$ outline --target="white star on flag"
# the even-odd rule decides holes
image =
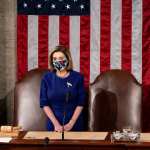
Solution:
[[[68,9],[70,9],[70,5],[67,4],[66,7]]]
[[[37,8],[41,8],[41,4],[39,4],[38,3]]]
[[[56,7],[55,3],[54,5],[53,3],[51,6],[52,9],[55,9]]]
[[[23,5],[25,9],[27,7],[27,3],[25,3]]]
[[[79,8],[84,9],[84,5],[83,4],[79,6],[81,7]]]

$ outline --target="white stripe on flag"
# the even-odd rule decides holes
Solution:
[[[100,72],[100,2],[99,0],[95,0],[93,4],[93,2],[91,2],[91,25],[90,36],[91,34],[90,43],[90,82],[93,82],[95,78]]]
[[[73,60],[73,64],[74,70],[79,71],[80,71],[80,17],[78,16],[74,16],[70,17],[70,30],[69,28],[70,32],[70,44],[69,42],[71,54]]]
[[[49,24],[48,31],[49,31],[48,36],[49,40],[48,38],[48,43],[49,55],[53,49],[59,44],[59,16],[49,16]]]
[[[110,69],[121,69],[121,19],[122,13],[121,15],[122,9],[122,2],[121,0],[117,1],[111,0],[111,42],[110,59]]]
[[[28,17],[28,70],[30,70],[38,67],[38,16],[34,16],[30,15]]]
[[[142,1],[140,0],[133,0],[132,3],[132,72],[133,74],[140,83],[142,82]]]

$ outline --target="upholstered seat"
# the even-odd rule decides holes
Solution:
[[[26,75],[21,81],[16,84],[15,91],[15,96],[14,111],[15,109],[14,118],[14,124],[17,125],[21,126],[23,129],[24,130],[46,130],[46,117],[43,111],[40,107],[39,102],[39,98],[40,88],[41,78],[44,73],[48,71],[49,70],[39,69],[34,69],[36,70],[29,71]]]
[[[109,131],[121,129],[129,127],[134,128],[132,129],[141,131],[141,86],[131,74],[125,71],[119,70],[113,70],[102,73],[98,76],[97,77],[94,82],[90,85],[89,90],[89,130],[94,131]]]

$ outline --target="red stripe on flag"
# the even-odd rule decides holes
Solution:
[[[122,3],[122,69],[126,70],[130,72],[131,72],[131,47],[132,31],[132,0],[125,0],[125,1],[123,0]]]
[[[59,19],[59,44],[63,45],[69,48],[69,16],[60,16]]]
[[[39,16],[38,21],[39,25],[38,23],[38,30],[39,28],[38,33],[38,66],[41,68],[48,68],[48,16]]]
[[[142,113],[143,127],[144,131],[150,131],[150,118],[149,120],[150,112],[150,0],[143,0],[143,21],[142,42],[142,73],[143,97],[143,109]]]
[[[81,16],[80,19],[80,72],[84,74],[85,80],[85,86],[87,87],[89,85],[90,75],[90,17],[88,16]]]
[[[110,69],[110,32],[111,24],[110,26],[111,20],[111,1],[109,0],[104,0],[106,1],[101,0],[101,23],[100,21],[101,27],[101,31],[100,46],[101,50],[100,48],[100,71],[102,72]]]
[[[27,45],[28,41],[27,40],[27,36],[28,24],[27,26],[28,22],[27,24],[28,20],[28,17],[24,15],[18,15],[17,18],[17,59],[18,63],[17,76],[18,80],[22,79],[22,78],[25,74],[27,71]]]

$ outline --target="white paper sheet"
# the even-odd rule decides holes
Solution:
[[[9,143],[12,139],[12,137],[0,137],[0,142],[5,143]]]
[[[140,136],[140,141],[143,142],[150,142],[150,133],[141,133]]]

